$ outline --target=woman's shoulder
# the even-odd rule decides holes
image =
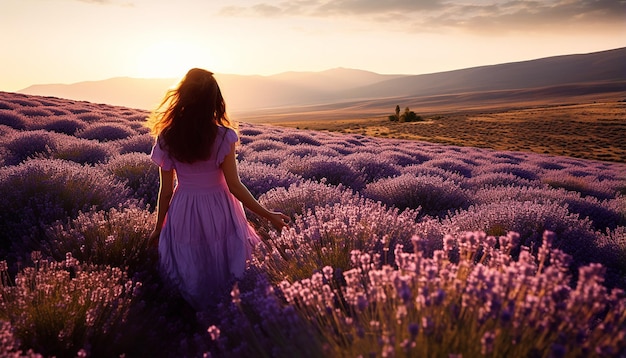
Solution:
[[[164,169],[169,170],[174,168],[174,161],[169,153],[162,137],[159,135],[156,139],[150,154],[150,158],[158,165]]]
[[[224,159],[232,149],[234,144],[238,141],[238,136],[235,130],[231,128],[219,126],[218,129],[218,135],[215,142],[220,144],[215,144],[217,149],[216,158],[218,166],[224,161]]]
[[[232,143],[234,143],[238,141],[238,135],[236,131],[232,128],[228,127],[220,126],[218,128],[218,135],[225,139],[225,142]]]
[[[167,151],[167,146],[163,137],[162,133],[158,135],[157,135],[153,143],[153,148],[164,151]]]

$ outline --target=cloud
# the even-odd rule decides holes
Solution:
[[[435,9],[443,6],[442,0],[389,0],[387,1],[375,0],[296,0],[294,1],[283,1],[275,3],[264,2],[249,6],[228,6],[223,8],[221,13],[225,15],[236,16],[264,16],[269,14],[275,16],[319,16],[350,15],[367,15],[391,12],[397,12],[401,13]]]
[[[410,13],[436,10],[445,6],[441,0],[424,0],[420,1],[410,0],[393,0],[389,1],[371,0],[338,0],[336,1],[329,1],[318,7],[319,13],[338,14],[355,14],[359,15],[366,14],[378,14],[387,12],[406,13]]]
[[[580,29],[598,25],[605,26],[624,26],[624,14],[626,14],[626,0],[511,0],[507,1],[489,0],[391,0],[387,1],[375,0],[297,0],[293,1],[267,1],[248,6],[230,6],[222,8],[220,14],[230,16],[285,17],[294,16],[317,17],[351,17],[367,21],[383,22],[398,30],[411,32],[428,30],[457,29],[474,32],[485,32],[538,31],[563,27]]]
[[[624,14],[626,14],[626,1],[620,0],[571,0],[549,1],[533,1],[517,0],[499,4],[495,3],[479,6],[472,6],[459,4],[448,8],[436,16],[430,16],[424,19],[424,25],[457,28],[479,32],[502,31],[520,31],[529,32],[553,29],[583,30],[593,26],[624,26]]]
[[[95,4],[104,5],[115,5],[129,7],[133,7],[134,5],[133,3],[129,2],[122,2],[115,0],[77,0],[77,1],[85,3]]]
[[[266,4],[257,4],[252,7],[253,11],[258,14],[262,16],[276,16],[280,15],[285,12],[284,11],[283,9],[277,6],[270,5]]]

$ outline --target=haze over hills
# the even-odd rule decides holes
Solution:
[[[600,82],[613,82],[626,81],[626,48],[618,49],[579,55],[567,55],[520,62],[470,68],[466,69],[422,75],[406,76],[351,90],[349,94],[353,97],[370,98],[377,97],[384,93],[391,97],[398,96],[420,96],[487,91],[527,89],[541,87]]]
[[[587,54],[566,55],[527,61],[486,66],[422,75],[385,75],[361,70],[338,68],[320,72],[288,72],[270,76],[257,76],[216,74],[231,113],[259,111],[280,113],[295,107],[324,110],[349,106],[374,107],[381,105],[390,105],[400,100],[418,100],[442,103],[454,103],[461,98],[467,100],[473,98],[477,101],[498,99],[544,96],[544,97],[610,93],[626,96],[626,47]],[[156,79],[114,78],[108,80],[84,82],[66,85],[55,84],[31,86],[17,92],[27,94],[50,96],[152,110],[162,98],[167,88],[177,83],[178,79]]]
[[[287,72],[271,76],[220,74],[215,75],[225,96],[230,111],[254,110],[254,109],[336,102],[338,98],[337,93],[400,77],[402,75],[385,75],[359,70],[338,68],[320,72]],[[17,92],[27,94],[49,96],[124,106],[133,108],[152,109],[161,101],[167,89],[177,84],[179,78],[147,79],[122,77],[98,81],[90,81],[71,84],[53,84],[33,85]]]

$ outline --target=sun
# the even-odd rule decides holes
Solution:
[[[168,39],[148,44],[137,54],[134,71],[135,77],[146,78],[181,78],[190,68],[197,67],[203,67],[203,65],[209,63],[211,57],[207,50],[189,43],[175,40]]]

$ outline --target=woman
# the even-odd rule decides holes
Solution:
[[[150,242],[158,246],[160,266],[167,280],[176,286],[183,297],[197,310],[205,309],[214,302],[218,293],[233,279],[241,276],[254,245],[260,240],[246,220],[243,206],[268,220],[279,231],[288,223],[289,217],[279,212],[272,212],[261,206],[241,182],[238,174],[234,147],[239,138],[226,115],[225,104],[218,85],[211,72],[201,69],[191,69],[176,88],[168,92],[161,105],[150,117],[149,126],[156,139],[150,158],[160,167],[160,185],[155,228],[150,237]]]

